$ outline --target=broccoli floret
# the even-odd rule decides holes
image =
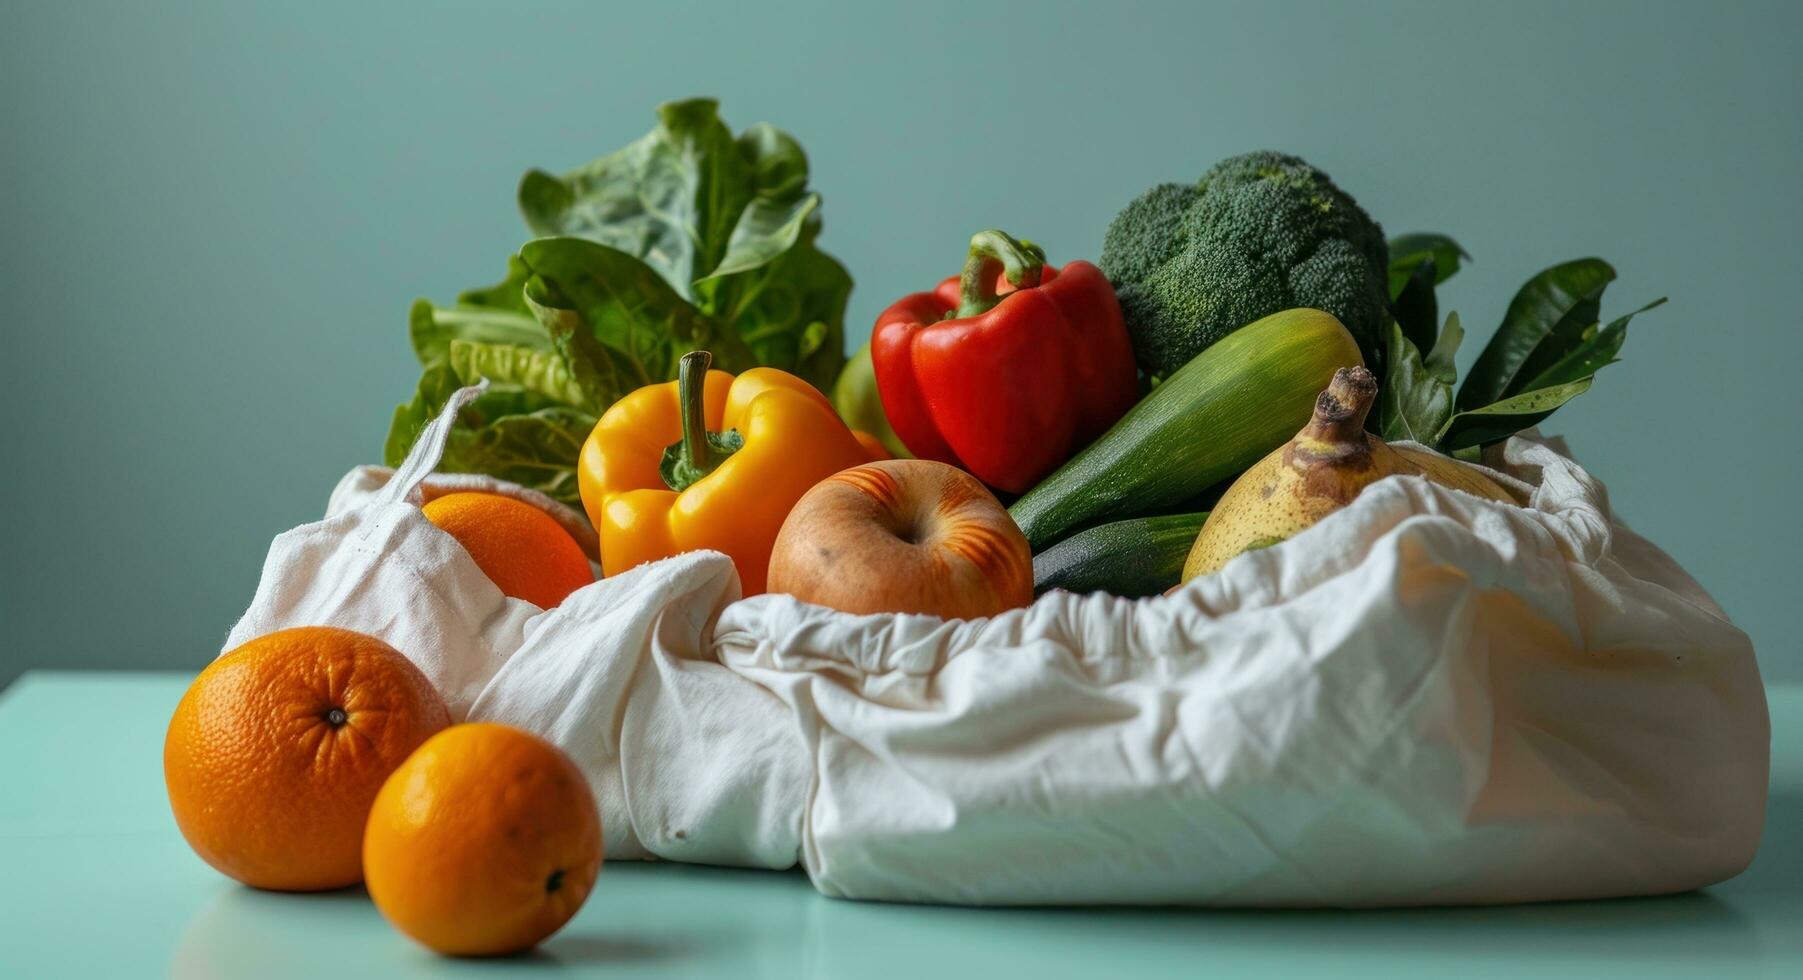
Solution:
[[[1376,365],[1388,309],[1387,279],[1388,251],[1382,228],[1324,174],[1298,157],[1266,151],[1229,158],[1217,164],[1194,185],[1162,184],[1142,194],[1115,217],[1104,239],[1099,267],[1114,284],[1139,361],[1150,374],[1166,376],[1232,331],[1266,315],[1294,307],[1314,307],[1335,314],[1355,338],[1370,365]]]

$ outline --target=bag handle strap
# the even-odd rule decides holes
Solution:
[[[461,388],[452,393],[441,412],[419,432],[404,462],[396,469],[388,481],[374,496],[374,503],[385,504],[406,501],[418,503],[418,485],[434,471],[441,460],[450,434],[462,409],[488,389],[489,381],[485,377],[475,385]]]

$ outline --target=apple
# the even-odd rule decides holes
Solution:
[[[927,460],[889,460],[846,469],[813,486],[790,511],[776,539],[768,571],[768,591],[793,595],[801,600],[850,613],[918,613],[950,618],[979,618],[1029,604],[1034,596],[1029,543],[1008,513],[980,481],[954,466]]]

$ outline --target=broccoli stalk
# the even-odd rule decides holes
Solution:
[[[1355,338],[1369,366],[1381,365],[1381,343],[1388,320],[1387,247],[1382,228],[1324,174],[1297,157],[1266,151],[1228,158],[1215,165],[1195,185],[1161,184],[1142,194],[1118,214],[1105,235],[1099,266],[1114,284],[1140,364],[1153,376],[1165,377],[1232,331],[1272,313],[1296,307],[1313,307],[1334,314]]]

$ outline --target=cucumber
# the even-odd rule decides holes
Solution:
[[[1033,557],[1035,594],[1057,588],[1077,593],[1103,591],[1130,599],[1160,594],[1180,581],[1185,561],[1208,514],[1204,512],[1129,519],[1101,525],[1076,533]]]
[[[1338,368],[1363,364],[1356,342],[1334,315],[1300,307],[1270,315],[1237,330],[1200,353],[1156,387],[1109,430],[1016,501],[1009,510],[1036,554],[1082,526],[1171,509],[1198,496],[1212,485],[1242,471],[1291,438],[1311,418],[1314,402]]]

